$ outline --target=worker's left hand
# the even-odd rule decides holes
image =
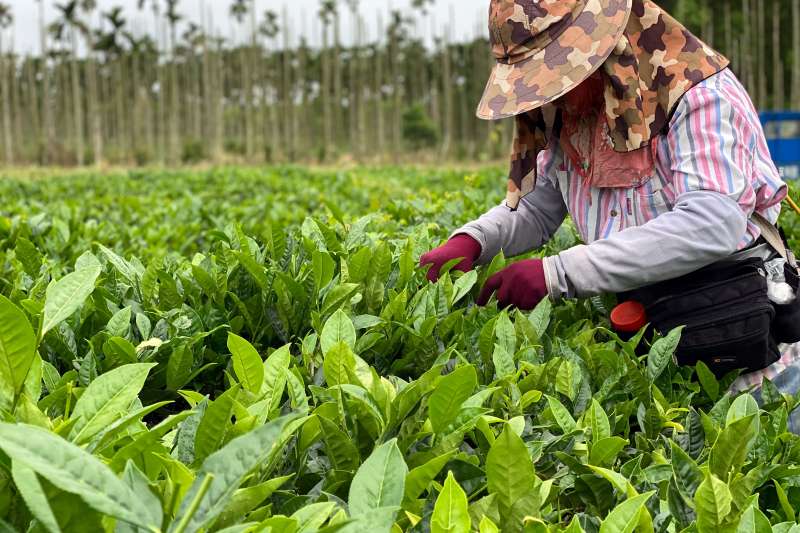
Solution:
[[[502,308],[512,306],[522,310],[531,310],[543,299],[548,296],[548,292],[542,259],[531,259],[518,262],[511,265],[490,277],[485,284],[477,301],[478,306],[485,306],[489,301],[492,294],[496,292],[498,304]]]

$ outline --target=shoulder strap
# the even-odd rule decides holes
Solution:
[[[754,212],[751,219],[761,232],[761,235],[774,250],[791,265],[795,267],[795,259],[790,250],[788,250],[776,226],[771,223],[760,213]]]

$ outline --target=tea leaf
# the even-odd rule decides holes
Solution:
[[[645,506],[646,501],[656,492],[653,491],[629,498],[624,502],[617,506],[602,522],[600,528],[600,533],[632,533],[639,523],[641,514],[645,513],[649,514]]]
[[[22,463],[17,461],[13,461],[11,471],[14,482],[27,507],[36,519],[51,533],[60,533],[61,529],[48,501],[47,495],[43,489],[39,480],[35,472]]]
[[[48,285],[42,321],[41,332],[42,337],[51,329],[70,316],[82,306],[84,302],[94,290],[96,281],[102,271],[98,265],[80,270],[77,270]]]
[[[758,509],[757,505],[752,505],[743,512],[737,529],[737,533],[772,533],[773,529],[768,518]]]
[[[610,425],[607,414],[600,404],[593,398],[591,404],[584,416],[584,424],[590,428],[592,433],[592,441],[596,442],[600,440],[605,439],[611,436],[611,432]]]
[[[112,471],[98,459],[78,447],[43,429],[22,424],[0,423],[0,448],[14,461],[18,461],[63,490],[79,495],[91,507],[101,512],[144,528],[154,528],[161,525],[147,522],[148,511],[133,491],[114,475]]]
[[[676,328],[669,332],[666,337],[661,338],[654,342],[648,354],[647,363],[647,371],[648,377],[651,381],[655,381],[663,372],[671,360],[680,342],[682,330],[682,328]]]
[[[425,463],[411,470],[406,477],[405,486],[405,500],[413,500],[417,498],[424,492],[446,464],[450,461],[455,452],[451,452],[436,457]]]
[[[89,385],[75,405],[71,418],[76,421],[72,427],[69,437],[74,443],[81,444],[87,442],[93,437],[127,412],[131,404],[137,397],[151,369],[157,365],[149,363],[140,363],[121,366],[98,377]]]
[[[351,514],[355,516],[363,515],[381,508],[391,508],[400,506],[404,493],[405,480],[408,469],[395,439],[393,439],[375,448],[370,455],[359,468],[354,477],[349,491],[348,502]]]
[[[450,304],[452,306],[454,305],[466,296],[476,284],[478,279],[478,275],[476,271],[472,270],[457,279],[453,285],[453,292]]]
[[[323,364],[323,368],[327,384],[331,387],[349,382],[351,376],[355,375],[356,367],[356,363],[355,356],[350,347],[343,342],[338,343],[329,348],[324,357]]]
[[[698,379],[706,393],[712,401],[716,401],[719,396],[719,382],[713,374],[702,361],[698,361],[696,368]]]
[[[709,461],[710,471],[721,479],[728,479],[729,472],[737,473],[743,464],[756,436],[757,419],[756,415],[752,414],[736,420],[721,431],[712,447]]]
[[[732,497],[728,486],[713,474],[709,473],[705,478],[698,488],[695,497],[695,504],[697,512],[697,524],[701,531],[717,531],[724,523],[728,519],[731,508]]]
[[[254,393],[259,393],[264,379],[264,372],[263,363],[260,356],[256,350],[247,340],[232,333],[228,333],[227,346],[231,353],[233,358],[233,366],[234,372],[239,380],[242,384],[244,389]]]
[[[558,425],[564,433],[569,433],[573,431],[577,428],[577,424],[574,419],[564,405],[556,398],[551,396],[547,396],[548,404],[551,412]]]
[[[500,379],[514,375],[516,371],[516,366],[512,356],[502,344],[495,344],[495,347],[492,358],[494,365],[497,378]]]
[[[326,355],[335,346],[339,343],[343,343],[352,350],[355,346],[356,338],[356,331],[352,321],[340,308],[330,317],[323,328],[320,337],[320,341],[323,354]]]
[[[15,393],[20,393],[35,356],[36,350],[36,339],[33,330],[24,313],[4,296],[0,295],[0,378],[11,386]]]
[[[527,515],[535,515],[539,509],[538,493],[537,488],[538,480],[535,475],[533,463],[524,442],[506,425],[488,453],[486,461],[486,470],[489,492],[496,495],[501,517],[503,517],[503,527],[515,530],[520,528],[523,518]]]
[[[695,462],[678,446],[674,443],[671,443],[671,454],[673,474],[673,478],[676,482],[676,486],[686,498],[693,498],[698,487],[704,478],[702,472]]]
[[[441,433],[448,425],[454,421],[459,412],[462,405],[471,395],[477,384],[477,375],[473,366],[465,366],[457,369],[440,380],[433,393],[428,400],[428,412],[434,432]]]
[[[431,533],[469,533],[471,526],[471,521],[468,512],[467,496],[453,476],[449,471],[444,486],[437,499],[431,519]]]
[[[239,386],[237,385],[226,391],[215,400],[209,404],[197,428],[195,439],[194,453],[196,461],[204,459],[216,451],[225,438],[233,411],[235,399],[239,391]]]
[[[169,530],[174,533],[182,523],[185,532],[196,532],[209,526],[223,511],[245,479],[257,466],[266,462],[275,452],[282,433],[294,417],[288,416],[271,422],[229,442],[226,446],[208,456],[198,471],[196,479],[183,499],[178,513]]]
[[[528,319],[537,333],[538,337],[537,342],[545,333],[551,320],[552,308],[552,303],[549,298],[544,298],[528,316]]]

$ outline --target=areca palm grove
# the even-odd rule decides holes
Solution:
[[[255,0],[232,0],[229,9],[230,21],[211,20],[206,9],[199,21],[187,21],[182,0],[139,0],[138,11],[127,12],[121,8],[99,9],[95,0],[65,0],[51,9],[41,2],[41,45],[35,54],[18,54],[11,38],[15,29],[12,4],[0,3],[0,157],[3,164],[170,164],[201,161],[280,162],[327,162],[351,157],[361,161],[402,160],[420,149],[430,157],[449,159],[494,159],[505,154],[510,124],[486,124],[475,119],[472,110],[481,92],[483,79],[491,63],[483,27],[474,28],[474,39],[456,42],[457,6],[447,21],[434,20],[429,8],[432,0],[413,0],[411,8],[367,17],[358,0],[320,0],[315,20],[295,20],[272,1],[264,12]],[[800,108],[800,0],[663,0],[664,6],[727,56],[761,109]],[[404,138],[403,131],[417,131],[426,127],[435,144]],[[403,124],[416,118],[423,124]],[[221,35],[218,28],[231,28]]]

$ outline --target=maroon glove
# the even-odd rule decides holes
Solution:
[[[478,306],[485,306],[496,290],[499,307],[513,306],[522,310],[531,310],[543,299],[548,296],[548,291],[543,266],[543,261],[539,259],[531,259],[515,263],[505,268],[488,279],[483,288],[477,301]]]
[[[420,259],[420,266],[432,265],[428,271],[427,277],[430,281],[434,282],[438,280],[441,268],[450,261],[459,258],[464,258],[453,269],[465,272],[472,270],[474,261],[481,255],[481,246],[475,239],[465,234],[458,234],[453,237],[443,245],[422,255]]]

